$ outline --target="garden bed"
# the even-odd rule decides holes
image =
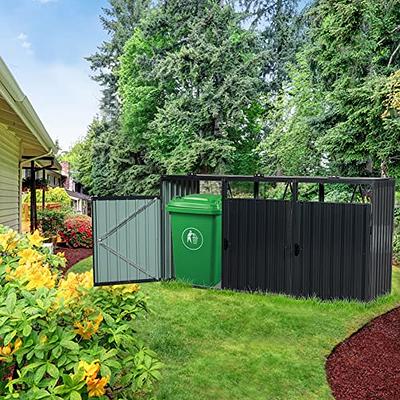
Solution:
[[[90,257],[93,253],[93,249],[89,248],[73,248],[63,247],[59,247],[54,251],[57,253],[64,253],[64,255],[67,261],[65,269],[65,271],[67,271],[74,265],[80,261],[88,257]]]
[[[400,398],[400,307],[376,318],[335,348],[327,362],[327,372],[329,382],[336,400],[396,400]]]

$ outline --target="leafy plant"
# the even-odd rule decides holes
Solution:
[[[76,248],[81,247],[87,248],[91,248],[93,244],[92,226],[92,222],[90,217],[83,215],[75,215],[67,218],[64,222],[64,226],[60,231],[60,235],[62,239],[68,246]]]
[[[53,235],[57,235],[62,229],[64,225],[64,221],[69,212],[65,209],[59,209],[61,210],[53,209],[38,210],[38,217],[40,221],[41,230],[46,237]]]
[[[46,191],[45,196],[45,200],[46,204],[49,203],[57,203],[61,205],[61,207],[70,210],[71,208],[71,200],[67,193],[65,189],[60,187],[50,188]],[[37,203],[40,204],[42,203],[42,190],[37,190],[36,195]],[[23,200],[24,203],[30,203],[30,191],[24,195]]]
[[[286,86],[270,118],[270,133],[260,146],[264,160],[264,168],[266,173],[340,175],[349,176],[388,175],[397,176],[399,169],[399,84],[400,80],[398,43],[400,38],[398,24],[400,9],[395,2],[378,2],[373,0],[357,1],[340,0],[336,1],[322,0],[312,4],[306,15],[307,26],[305,43],[297,53],[297,62],[289,71],[290,82]]]
[[[147,311],[147,304],[137,285],[94,289],[92,273],[78,274],[70,273],[67,278],[60,278],[58,268],[66,263],[61,255],[52,255],[42,246],[43,238],[37,233],[25,236],[0,226],[0,396],[4,400],[17,399],[86,400],[90,398],[136,399],[150,392],[154,381],[160,377],[161,364],[157,361],[155,353],[144,346],[135,333],[135,320],[139,314]]]

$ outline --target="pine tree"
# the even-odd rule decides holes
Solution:
[[[116,125],[120,114],[120,109],[117,86],[117,73],[119,66],[119,60],[126,42],[131,36],[143,16],[151,6],[152,0],[109,0],[109,8],[103,8],[104,15],[99,16],[104,29],[110,36],[109,40],[103,42],[95,53],[87,58],[94,74],[92,78],[102,86],[102,92],[103,96],[101,100],[100,109],[104,118]]]
[[[128,134],[133,134],[133,142],[144,144],[146,159],[167,173],[176,173],[228,171],[245,159],[248,163],[242,167],[254,172],[257,166],[251,154],[258,142],[262,125],[259,121],[262,113],[261,100],[263,54],[262,44],[257,34],[243,28],[240,14],[236,13],[233,8],[215,0],[171,0],[155,11],[128,43],[122,61],[120,84],[123,104],[123,118]]]
[[[298,0],[239,0],[239,4],[248,16],[247,18],[251,28],[261,32],[267,53],[266,62],[264,68],[264,74],[267,84],[267,91],[269,95],[279,93],[284,83],[288,78],[288,65],[294,61],[297,50],[302,40],[301,29],[302,27],[301,14]]]

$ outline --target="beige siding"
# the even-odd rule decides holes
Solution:
[[[0,125],[0,224],[8,226],[19,231],[20,223],[20,170],[19,166],[20,154],[20,140],[10,132],[4,129]]]

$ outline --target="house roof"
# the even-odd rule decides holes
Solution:
[[[66,189],[67,194],[72,198],[80,199],[84,200],[91,201],[91,197],[85,194],[68,190]]]
[[[30,156],[34,157],[44,155],[54,155],[57,151],[55,144],[49,135],[25,94],[24,94],[13,76],[1,57],[0,58],[0,124],[20,138],[22,143],[23,156]]]

